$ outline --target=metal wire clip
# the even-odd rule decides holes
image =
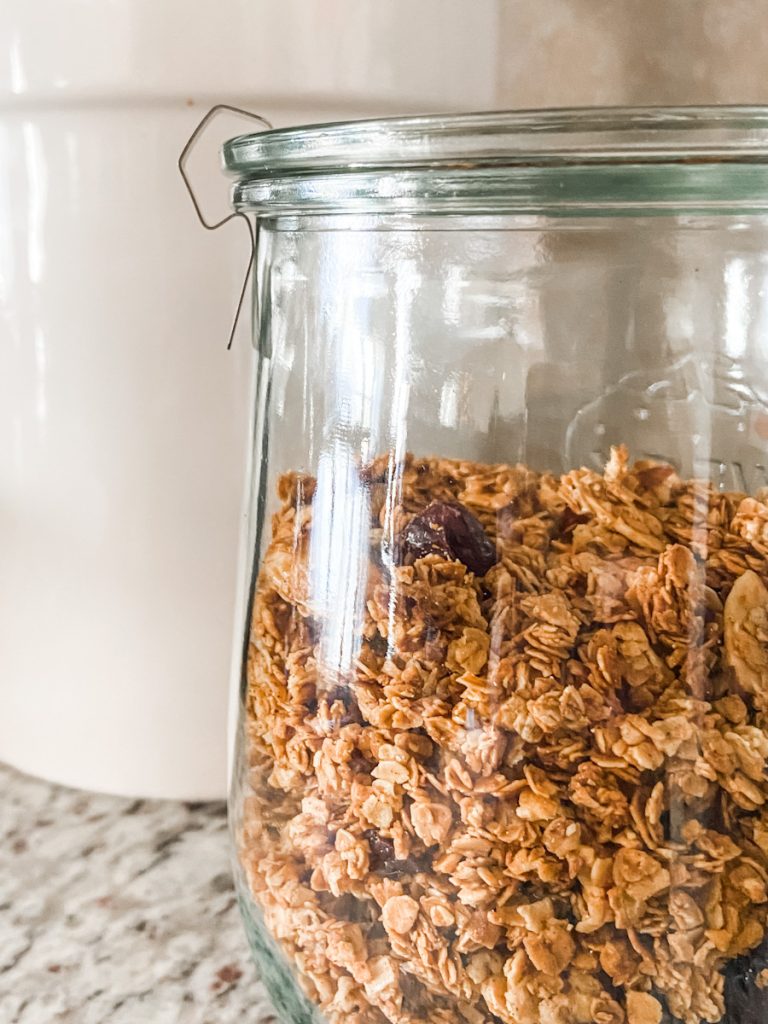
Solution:
[[[214,118],[224,111],[238,114],[258,122],[267,129],[272,129],[272,124],[260,115],[228,104],[216,104],[205,115],[191,134],[178,159],[178,169],[193,204],[197,216],[202,226],[210,232],[237,218],[242,219],[247,226],[251,247],[250,255],[234,318],[227,345],[227,351],[231,349],[235,333],[240,317],[253,267],[255,266],[259,231],[258,222],[253,226],[248,215],[240,211],[235,211],[217,222],[210,222],[206,220],[186,172],[186,165],[190,154],[203,131]]]

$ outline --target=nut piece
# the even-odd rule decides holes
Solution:
[[[453,671],[460,673],[465,671],[475,674],[480,673],[487,664],[490,639],[488,633],[474,627],[467,627],[463,631],[461,636],[450,643],[446,660],[446,665]]]
[[[402,934],[408,933],[415,923],[419,912],[418,904],[410,897],[406,895],[391,897],[385,904],[382,910],[382,922],[387,931]]]
[[[662,1007],[659,1001],[649,994],[644,992],[629,991],[627,995],[627,1012],[628,1024],[660,1024],[662,1013]]]
[[[647,900],[669,887],[670,879],[669,871],[656,859],[643,851],[632,849],[622,849],[615,856],[613,868],[615,881],[618,887],[631,898],[637,900]]]
[[[724,607],[724,639],[726,660],[735,673],[738,684],[744,692],[754,695],[756,705],[763,710],[768,706],[768,591],[756,572],[749,570],[738,577],[731,590]]]
[[[434,803],[419,803],[414,804],[411,809],[411,820],[416,833],[426,846],[432,846],[443,842],[449,834],[452,822],[452,815],[449,807]]]

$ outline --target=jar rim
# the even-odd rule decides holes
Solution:
[[[768,159],[768,106],[721,106],[655,107],[583,107],[396,117],[344,121],[268,130],[234,137],[223,144],[224,169],[237,176],[252,175],[274,176],[331,168],[345,169],[451,166],[459,160],[470,166],[518,162],[533,158],[540,162],[645,159],[729,156]]]
[[[235,208],[251,210],[317,208],[331,209],[351,204],[448,205],[456,209],[517,207],[524,209],[562,205],[570,198],[580,207],[585,185],[591,204],[625,205],[707,203],[768,207],[768,106],[693,106],[685,107],[590,107],[399,117],[318,124],[258,132],[229,139],[222,148],[223,170],[236,179],[232,197]]]

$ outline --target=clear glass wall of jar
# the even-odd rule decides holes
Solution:
[[[275,132],[231,140],[224,148],[236,205],[259,224],[254,330],[259,355],[243,595],[242,712],[231,801],[242,907],[261,969],[284,1021],[325,1020],[333,1024],[554,1024],[758,1021],[768,1013],[768,207],[768,112],[724,109],[576,111],[383,121]]]

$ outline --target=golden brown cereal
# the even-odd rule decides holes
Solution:
[[[254,898],[305,987],[331,1024],[489,1024],[642,1024],[719,1022],[725,1013],[723,971],[765,940],[768,908],[768,508],[763,495],[719,494],[706,482],[681,480],[669,466],[645,462],[630,466],[625,449],[616,448],[604,474],[580,468],[558,479],[524,467],[407,456],[396,474],[384,456],[359,471],[359,486],[371,515],[359,562],[349,562],[346,585],[359,590],[352,619],[336,619],[328,583],[312,576],[329,538],[313,532],[315,481],[306,475],[286,474],[255,593],[248,658],[247,739],[249,774],[239,852]],[[469,550],[484,531],[481,558]]]

